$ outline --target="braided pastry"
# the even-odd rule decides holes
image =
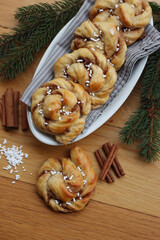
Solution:
[[[71,45],[71,49],[74,50],[79,48],[86,47],[90,49],[98,51],[104,54],[107,58],[112,64],[115,68],[117,70],[119,70],[123,64],[125,60],[125,56],[127,48],[127,46],[124,39],[122,35],[119,31],[117,31],[116,27],[113,23],[109,22],[96,22],[92,23],[90,20],[86,20],[88,21],[83,22],[75,31],[74,33],[75,37]]]
[[[115,22],[115,18],[119,19],[118,20],[117,23],[118,29],[122,30],[124,38],[125,38],[127,45],[130,45],[138,39],[139,39],[142,34],[144,31],[144,27],[150,22],[152,14],[152,11],[150,6],[147,0],[97,0],[90,12],[90,19],[94,22],[104,22],[108,21]]]
[[[70,81],[70,83],[63,78],[56,78],[53,80],[45,83],[38,89],[34,93],[32,97],[31,111],[32,115],[33,121],[36,127],[42,131],[55,135],[56,140],[64,144],[68,144],[71,141],[78,135],[81,133],[84,127],[85,121],[86,118],[91,109],[91,102],[90,97],[86,91],[80,85]]]
[[[54,72],[56,77],[63,77],[67,79],[78,83],[83,86],[86,91],[90,94],[91,99],[92,109],[99,107],[107,101],[117,79],[117,74],[113,66],[109,63],[104,55],[97,51],[91,51],[86,48],[81,48],[69,54],[66,54],[58,59],[54,66]]]
[[[96,174],[91,165],[91,162],[89,158],[86,154],[82,149],[78,147],[74,147],[71,151],[71,158],[63,158],[59,159],[51,158],[46,161],[42,166],[39,171],[39,178],[37,184],[38,192],[40,195],[51,208],[56,211],[67,212],[79,211],[83,209],[91,198],[96,185],[97,178]]]

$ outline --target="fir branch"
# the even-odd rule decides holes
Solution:
[[[155,161],[159,159],[160,153],[160,132],[159,134],[160,126],[160,49],[155,53],[150,56],[145,69],[142,81],[141,96],[141,105],[138,110],[132,115],[126,123],[123,129],[121,130],[120,134],[121,142],[129,144],[135,141],[139,142],[138,148],[140,152],[140,154],[143,158],[149,162]]]
[[[28,23],[28,21],[38,20],[43,21],[43,17],[55,17],[55,16],[63,14],[64,16],[62,17],[64,17],[70,14],[70,11],[73,10],[74,14],[78,11],[84,0],[78,0],[80,1],[74,0],[64,0],[62,1],[56,1],[56,2],[51,4],[47,3],[42,3],[26,6],[27,7],[18,8],[15,14],[15,18],[19,20],[19,22]]]
[[[152,9],[154,22],[154,25],[157,30],[160,31],[160,5],[159,5],[155,2],[149,2],[150,5]]]
[[[160,15],[160,5],[159,5],[155,2],[149,2],[150,5],[154,14],[156,15]]]
[[[0,36],[0,75],[2,79],[11,79],[15,77],[19,74],[23,72],[34,60],[35,54],[48,45],[51,41],[66,23],[76,14],[83,2],[83,0],[62,0],[64,1],[59,1],[52,4],[46,3],[42,3],[20,8],[17,11],[15,15],[19,22],[17,26],[13,30],[13,34],[4,34]]]

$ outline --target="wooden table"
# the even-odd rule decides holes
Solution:
[[[0,239],[11,240],[58,239],[72,240],[103,239],[116,240],[123,239],[130,240],[134,239],[143,240],[160,239],[160,161],[153,164],[144,163],[139,156],[135,145],[128,146],[121,143],[119,139],[119,133],[124,124],[132,112],[136,110],[139,104],[140,96],[140,83],[138,83],[127,100],[114,116],[101,127],[89,136],[82,140],[71,145],[58,147],[48,146],[36,140],[30,131],[23,133],[21,129],[6,131],[0,125],[0,145],[5,137],[7,140],[7,148],[14,144],[17,146],[23,145],[23,151],[29,154],[29,158],[24,160],[24,165],[27,172],[19,171],[21,178],[13,185],[12,183],[16,176],[1,168],[7,165],[5,158],[0,159]],[[118,153],[118,157],[124,168],[126,176],[120,179],[116,178],[115,184],[107,184],[106,182],[98,181],[95,193],[88,206],[81,212],[69,214],[62,214],[51,211],[37,194],[35,185],[37,180],[37,172],[43,161],[50,157],[60,157],[65,156],[73,146],[80,146],[85,150],[91,159],[95,170],[98,174],[100,170],[94,156],[93,152],[108,140],[119,145],[120,149]],[[0,34],[6,32],[10,32],[12,27],[14,27],[16,22],[13,15],[16,8],[22,6],[40,2],[37,0],[10,0],[6,1],[0,0]],[[11,87],[15,90],[19,90],[21,95],[30,82],[37,66],[44,52],[37,54],[35,61],[26,71],[15,79],[8,82],[4,82],[0,81],[0,98],[5,91],[7,87]]]

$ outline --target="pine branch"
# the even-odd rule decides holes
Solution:
[[[76,14],[83,2],[83,0],[62,0],[64,1],[59,1],[52,4],[47,3],[43,3],[32,5],[18,9],[15,15],[19,22],[17,26],[13,30],[13,34],[4,34],[0,36],[0,75],[2,79],[11,79],[15,77],[19,74],[23,72],[34,60],[35,54],[48,45],[51,41],[65,24]]]
[[[157,52],[150,56],[145,69],[144,74],[142,81],[141,96],[141,105],[137,112],[133,113],[133,114],[126,123],[123,129],[121,130],[120,134],[121,142],[129,144],[135,141],[139,142],[138,148],[140,152],[140,154],[143,158],[149,162],[153,162],[159,159],[160,155],[160,132],[159,134],[160,126],[160,48]]]
[[[154,23],[155,29],[156,27],[159,32],[160,30],[160,5],[159,5],[155,2],[149,2],[150,5],[152,9],[152,12],[154,13],[153,17],[154,19]]]
[[[52,17],[62,14],[67,14],[68,12],[68,16],[71,9],[76,13],[82,4],[83,2],[83,0],[78,0],[80,1],[74,0],[64,0],[62,1],[58,1],[54,3],[51,4],[47,3],[41,3],[27,6],[27,7],[18,8],[15,14],[15,18],[19,20],[19,22],[27,23],[34,20],[38,20],[43,21],[43,17],[41,16],[45,16],[45,18]]]
[[[160,15],[160,5],[159,5],[155,2],[149,2],[150,5],[155,16],[156,15]]]

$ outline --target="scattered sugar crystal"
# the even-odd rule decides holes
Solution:
[[[3,145],[7,144],[7,140],[5,139],[4,138]]]
[[[67,205],[73,205],[69,202],[66,202]]]
[[[79,63],[84,61],[82,60],[84,59],[78,59],[77,62],[79,62]]]
[[[113,37],[114,34],[114,30],[112,29],[111,28],[110,32]]]
[[[90,38],[90,40],[96,42],[100,40],[100,38],[94,39],[95,38]]]
[[[21,164],[23,164],[23,157],[28,158],[28,154],[22,152],[22,148],[23,146],[18,147],[14,145],[11,146],[13,147],[8,148],[4,145],[8,143],[6,139],[3,140],[3,146],[1,143],[0,146],[0,159],[2,154],[3,155],[7,161],[8,163],[7,167],[3,167],[3,169],[8,171],[9,169],[10,174],[12,174],[14,170],[14,173],[18,173],[17,167]],[[15,179],[18,180],[20,179],[20,175],[15,175]],[[26,168],[25,170],[23,165],[22,167],[23,171],[26,171]],[[14,184],[15,182],[16,181],[11,182]]]
[[[29,174],[32,175],[32,173]]]
[[[9,164],[7,167],[3,167],[4,170],[10,170],[11,168],[11,166]]]
[[[47,92],[48,95],[51,95],[52,90],[50,88]]]
[[[87,180],[83,180],[83,181],[84,186],[87,182]]]
[[[50,171],[51,175],[55,175],[56,173],[56,171]]]
[[[99,37],[99,35],[97,35],[94,31],[94,35],[95,37]]]
[[[92,96],[95,96],[95,93],[93,92],[88,93]]]
[[[67,178],[67,176],[62,177],[64,178],[65,181]]]
[[[15,176],[17,181],[18,180],[20,179],[20,175],[17,175]]]
[[[72,180],[73,176],[72,174],[69,178],[69,180]]]
[[[12,181],[12,184],[15,184],[15,181]]]

